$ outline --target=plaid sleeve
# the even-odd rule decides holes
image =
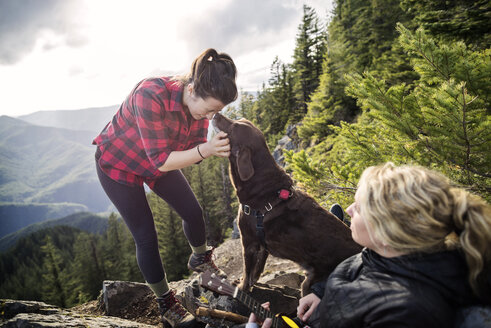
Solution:
[[[193,133],[194,137],[193,138],[190,142],[188,148],[189,149],[193,148],[200,144],[207,142],[207,137],[208,131],[209,121],[208,119],[204,119],[199,121],[195,128],[193,125],[192,129],[194,129]]]
[[[171,146],[172,142],[169,130],[172,126],[172,122],[166,120],[163,99],[168,98],[168,92],[161,89],[158,92],[150,87],[142,87],[135,91],[133,102],[135,119],[138,131],[139,131],[143,148],[152,165],[158,168],[164,164],[172,150]]]

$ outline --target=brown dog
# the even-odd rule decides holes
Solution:
[[[313,283],[326,278],[341,261],[361,251],[361,247],[352,240],[350,229],[332,214],[324,209],[309,195],[299,190],[294,190],[292,180],[283,169],[277,165],[270,152],[261,131],[250,122],[244,119],[233,121],[217,113],[212,121],[216,128],[227,133],[231,145],[230,172],[237,195],[241,205],[238,216],[238,221],[243,249],[243,257],[244,263],[242,280],[239,286],[242,290],[248,290],[259,279],[269,253],[274,256],[291,260],[297,263],[306,270],[306,278],[302,284],[302,295],[306,295]]]

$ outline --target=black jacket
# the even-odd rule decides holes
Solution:
[[[362,252],[349,258],[340,264],[329,277],[325,286],[325,292],[321,302],[309,321],[310,326],[335,328],[342,327],[453,327],[457,308],[477,304],[477,299],[473,295],[467,280],[467,267],[464,257],[457,251],[448,251],[431,254],[414,254],[391,258],[385,258],[368,249],[364,249]]]

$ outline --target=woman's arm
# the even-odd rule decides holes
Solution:
[[[229,141],[225,132],[222,131],[217,134],[209,141],[191,149],[180,151],[172,151],[162,166],[158,168],[160,171],[165,172],[180,169],[186,167],[203,160],[202,155],[205,159],[211,156],[228,157],[230,154],[230,148]],[[199,147],[199,153],[197,148],[197,147]]]

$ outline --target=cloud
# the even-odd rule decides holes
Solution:
[[[250,0],[248,1],[230,1],[223,6],[208,10],[205,15],[191,18],[186,18],[181,22],[179,30],[179,38],[187,43],[189,51],[197,55],[207,48],[213,47],[219,51],[229,53],[233,58],[235,54],[244,54],[256,49],[267,46],[286,38],[291,38],[295,36],[284,32],[294,31],[299,23],[302,12],[298,7],[286,6],[287,1],[277,0]]]
[[[50,33],[55,36],[56,42],[48,41],[42,46],[45,51],[62,45],[66,45],[71,47],[84,45],[88,41],[81,33],[80,25],[77,21],[82,16],[83,9],[79,0],[0,0],[0,65],[12,65],[19,61],[24,56],[33,50],[38,39],[46,33]]]

